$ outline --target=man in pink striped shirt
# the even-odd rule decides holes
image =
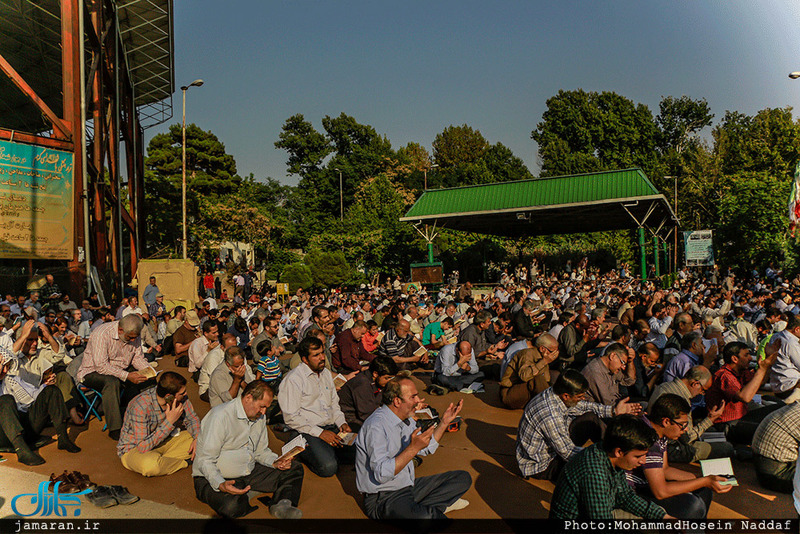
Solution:
[[[103,410],[107,419],[109,437],[118,441],[122,424],[122,417],[120,405],[120,393],[123,383],[127,381],[125,393],[128,399],[132,398],[142,389],[141,385],[149,379],[137,371],[150,367],[142,352],[140,334],[144,325],[140,315],[130,314],[117,321],[101,325],[90,336],[83,356],[83,360],[77,376],[78,381],[101,392]],[[128,372],[131,366],[137,370]]]

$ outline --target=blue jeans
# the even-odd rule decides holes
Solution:
[[[306,449],[296,457],[308,466],[311,471],[317,475],[324,478],[334,476],[338,470],[338,463],[349,464],[355,464],[355,459],[356,449],[354,445],[338,447],[334,447],[319,438],[303,433],[302,435],[305,439],[307,443]],[[333,425],[330,425],[322,428],[335,433],[339,432],[338,428]],[[289,436],[290,441],[300,433],[296,431],[292,431]]]

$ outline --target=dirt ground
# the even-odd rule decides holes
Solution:
[[[425,458],[416,472],[418,477],[463,468],[471,474],[474,484],[464,497],[471,503],[468,507],[450,514],[455,519],[503,519],[547,518],[553,483],[535,480],[524,480],[519,474],[515,458],[515,437],[522,410],[511,411],[500,407],[497,382],[486,381],[486,392],[470,395],[455,393],[437,397],[422,393],[429,382],[429,373],[419,372],[414,377],[421,394],[429,404],[443,412],[449,403],[464,398],[463,423],[459,432],[445,434],[437,454]],[[43,466],[29,467],[19,464],[14,454],[3,454],[7,461],[0,463],[0,496],[7,500],[21,491],[12,481],[13,467],[46,476],[66,470],[77,470],[87,474],[99,485],[123,485],[140,498],[179,509],[157,508],[164,518],[189,517],[184,511],[212,517],[213,511],[195,498],[190,469],[185,469],[171,476],[148,479],[123,468],[116,454],[116,443],[101,431],[103,424],[94,419],[86,427],[70,427],[70,434],[82,449],[81,453],[71,454],[58,450],[54,441],[38,451],[47,460]],[[709,514],[710,519],[776,518],[798,518],[790,496],[767,491],[757,484],[753,464],[734,461],[734,470],[740,485],[724,495],[715,495]],[[364,518],[360,496],[355,487],[355,471],[353,466],[342,466],[336,476],[323,480],[306,469],[300,505],[305,518]],[[208,404],[198,399],[196,384],[189,379],[190,399],[201,418],[209,410]],[[187,369],[175,369],[171,356],[159,360],[159,370],[175,370],[187,377]],[[247,518],[271,518],[266,506],[254,500],[259,509]],[[141,515],[136,515],[137,503],[129,507],[134,517],[152,517],[152,507],[143,506]],[[278,453],[283,441],[270,429],[270,447]],[[91,518],[101,510],[87,506],[82,516]],[[694,473],[700,473],[699,465],[680,466]]]

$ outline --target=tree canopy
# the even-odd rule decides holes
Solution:
[[[395,150],[386,135],[344,113],[322,116],[319,130],[300,113],[287,118],[274,145],[287,152],[286,173],[300,179],[294,188],[270,177],[239,177],[235,161],[215,135],[192,124],[186,128],[190,252],[199,260],[221,239],[252,242],[272,276],[281,277],[298,287],[325,286],[359,282],[376,272],[405,273],[410,262],[425,260],[426,244],[412,226],[399,220],[427,187],[451,187],[535,178],[521,158],[500,142],[492,142],[471,125],[447,126],[434,137],[429,147],[415,140]],[[708,101],[683,95],[662,97],[655,117],[648,107],[611,91],[594,92],[563,89],[546,101],[546,109],[530,137],[537,143],[541,177],[640,167],[670,200],[677,185],[679,215],[684,229],[714,229],[717,257],[728,264],[746,267],[763,265],[772,260],[793,267],[799,255],[795,242],[787,239],[786,200],[800,149],[800,123],[793,118],[791,108],[762,110],[753,115],[728,110],[716,125]],[[636,248],[633,234],[627,231],[585,235],[532,237],[516,240],[460,234],[442,230],[434,245],[447,270],[458,269],[474,278],[505,262],[526,261],[532,256],[562,261],[571,255],[592,255],[599,262],[632,261]],[[149,253],[178,254],[180,240],[181,126],[174,125],[151,140],[145,165]]]

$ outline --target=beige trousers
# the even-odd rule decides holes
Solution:
[[[193,439],[190,433],[182,430],[179,435],[171,438],[158,447],[142,454],[134,448],[126,453],[121,457],[121,462],[126,469],[139,473],[147,477],[169,475],[188,466],[187,460],[191,459],[190,449]]]

